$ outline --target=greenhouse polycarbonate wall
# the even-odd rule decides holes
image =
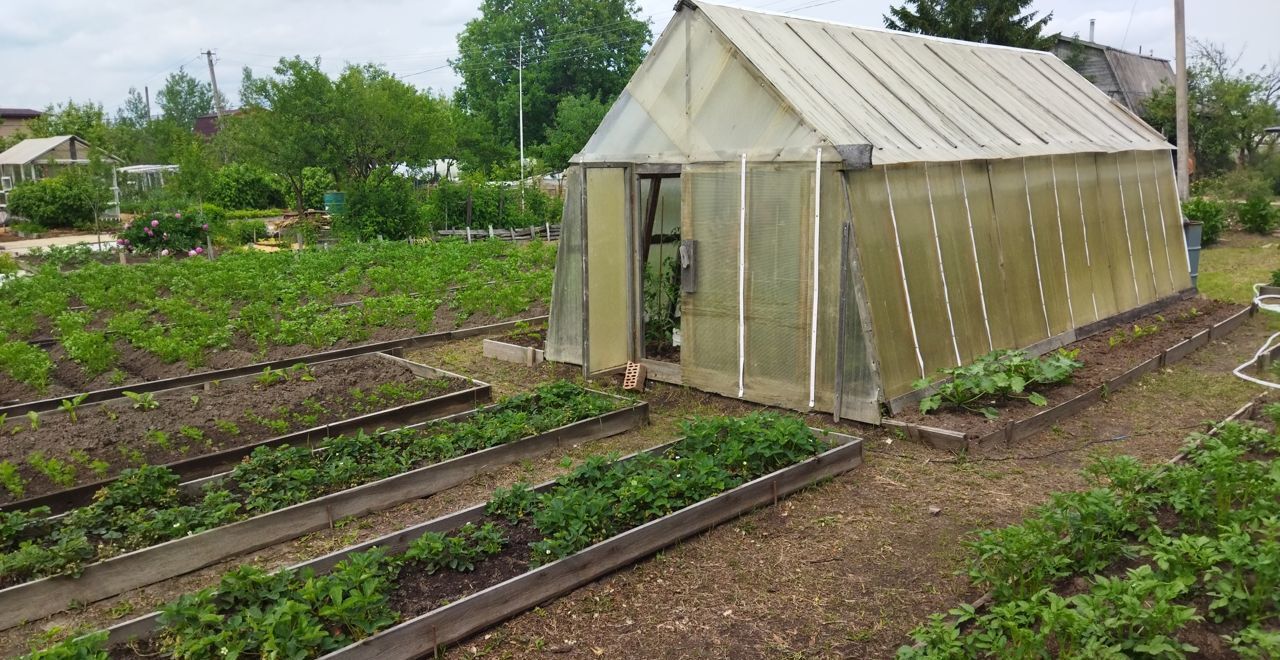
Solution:
[[[1181,235],[1181,219],[1167,153],[1142,151],[1111,154],[1080,154],[982,162],[890,166],[849,174],[855,232],[877,345],[885,394],[889,399],[910,392],[912,382],[939,369],[964,364],[994,348],[1024,347],[1175,294],[1191,286]]]
[[[683,197],[689,205],[683,236],[696,241],[696,291],[683,296],[682,323],[684,346],[682,350],[683,382],[698,388],[796,409],[809,409],[812,385],[813,409],[835,410],[838,382],[842,383],[841,415],[878,422],[878,389],[852,274],[857,268],[842,268],[841,261],[857,259],[852,253],[842,253],[842,228],[849,216],[840,173],[828,164],[823,166],[821,196],[815,200],[815,163],[747,163],[744,177],[741,163],[691,165],[685,168]],[[843,351],[840,347],[842,275],[846,295]],[[817,317],[813,315],[815,244],[817,248]],[[819,204],[818,235],[814,236],[815,204]],[[837,379],[837,367],[843,362],[843,379]],[[742,212],[745,180],[745,219]]]
[[[570,167],[564,175],[565,191],[561,230],[552,291],[551,310],[546,344],[547,360],[581,365],[583,360],[583,318],[582,314],[584,255],[582,217],[582,201],[583,185],[581,168]]]

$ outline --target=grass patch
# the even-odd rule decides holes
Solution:
[[[1233,232],[1224,238],[1224,245],[1205,248],[1201,253],[1198,282],[1199,291],[1207,297],[1228,302],[1244,304],[1250,303],[1253,298],[1253,284],[1270,280],[1270,273],[1280,261],[1280,242],[1264,237],[1251,237]]]

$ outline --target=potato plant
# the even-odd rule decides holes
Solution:
[[[1224,642],[1242,657],[1273,657],[1280,647],[1274,624],[1280,608],[1280,485],[1280,436],[1270,429],[1247,423],[1223,424],[1215,435],[1193,435],[1186,448],[1187,461],[1163,468],[1147,468],[1131,457],[1097,460],[1084,471],[1094,487],[1081,493],[1059,493],[1024,522],[997,530],[981,531],[970,541],[967,574],[976,587],[992,591],[992,604],[981,613],[966,605],[952,610],[949,618],[937,614],[911,634],[918,644],[900,649],[899,658],[1000,657],[1006,649],[1017,648],[1024,657],[1184,657],[1200,649],[1179,640],[1178,631],[1191,622],[1207,620],[1235,633],[1223,635]],[[1076,576],[1087,577],[1086,593],[1061,596],[1062,586]],[[1117,575],[1109,569],[1124,560],[1138,565]],[[1280,406],[1272,405],[1267,414],[1280,418]]]
[[[555,246],[539,242],[521,246],[497,241],[410,244],[381,242],[344,245],[295,253],[230,252],[215,259],[164,259],[127,266],[92,262],[79,269],[65,272],[53,263],[40,266],[33,275],[8,282],[0,309],[0,372],[43,393],[54,367],[45,351],[26,342],[39,337],[42,324],[54,328],[54,337],[89,377],[114,372],[120,360],[119,342],[153,354],[168,363],[182,362],[194,368],[206,364],[209,353],[245,344],[256,347],[260,358],[272,347],[303,345],[320,350],[341,341],[366,342],[377,328],[390,328],[416,332],[432,332],[437,308],[447,307],[458,325],[477,314],[504,319],[549,301],[555,257]],[[85,309],[67,311],[77,300]],[[358,304],[337,306],[347,300]]]

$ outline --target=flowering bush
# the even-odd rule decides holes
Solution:
[[[195,256],[204,252],[205,238],[210,226],[193,217],[185,217],[180,213],[152,213],[133,219],[118,235],[117,244],[130,252],[138,252],[165,256],[185,254],[189,256]]]

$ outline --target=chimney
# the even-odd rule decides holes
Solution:
[[[1089,24],[1089,42],[1095,42],[1095,29],[1096,19],[1090,19]]]

